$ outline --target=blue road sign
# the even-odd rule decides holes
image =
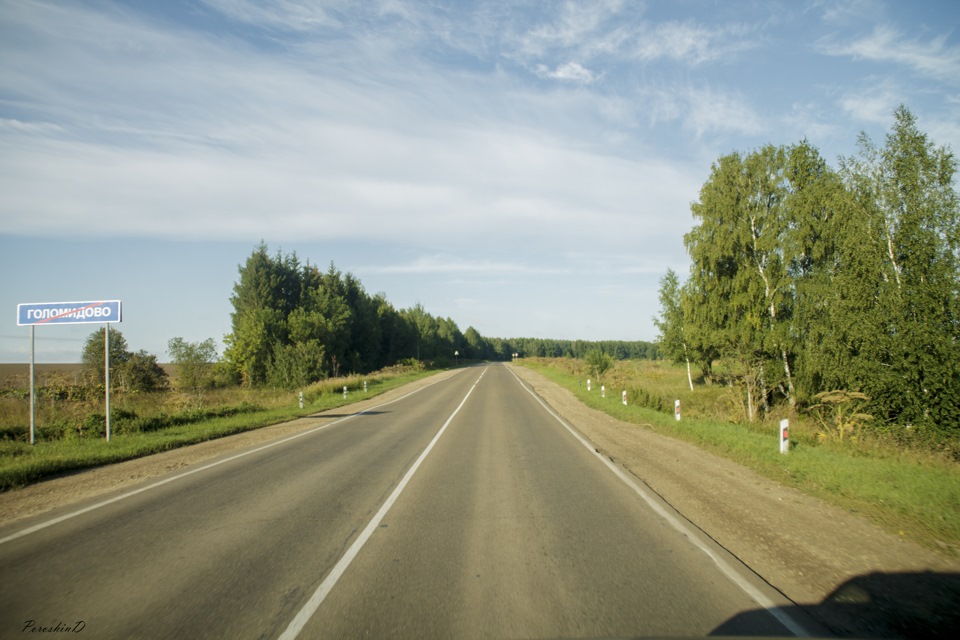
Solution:
[[[105,301],[71,302],[29,303],[18,304],[17,311],[17,326],[38,325],[69,324],[98,323],[116,323],[121,322],[121,300],[107,300]]]

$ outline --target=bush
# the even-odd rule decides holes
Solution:
[[[629,387],[627,390],[628,403],[647,408],[664,413],[672,413],[673,409],[672,404],[666,401],[662,398],[639,387]]]

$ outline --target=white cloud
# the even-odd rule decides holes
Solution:
[[[759,42],[751,36],[752,29],[741,25],[731,25],[720,27],[708,27],[690,22],[668,22],[644,28],[636,33],[633,39],[635,43],[632,47],[632,57],[645,61],[667,59],[696,64],[726,59],[733,55],[759,46]]]
[[[781,117],[785,127],[795,132],[793,137],[798,140],[805,138],[813,144],[818,144],[822,141],[828,141],[843,133],[839,125],[830,121],[828,114],[816,102],[799,102],[791,105],[791,109]]]
[[[210,7],[235,21],[261,26],[277,27],[297,31],[307,31],[320,27],[340,27],[341,23],[335,15],[335,9],[344,6],[345,3],[328,0],[324,2],[317,2],[290,0],[201,0]]]
[[[576,62],[569,62],[559,65],[554,70],[542,64],[537,65],[536,71],[539,76],[545,78],[577,82],[589,84],[595,81],[598,77],[590,70],[585,68],[580,64]]]
[[[624,3],[619,0],[606,0],[594,2],[563,2],[558,13],[525,32],[520,38],[519,48],[522,53],[531,56],[538,57],[558,48],[582,47],[586,42],[608,38],[611,32],[610,25],[614,18],[618,18]],[[616,34],[616,28],[611,31]]]
[[[882,0],[812,0],[808,6],[812,10],[820,11],[822,19],[827,23],[862,25],[865,20],[874,20],[883,15],[886,7]]]
[[[823,53],[833,56],[849,56],[853,59],[893,63],[908,67],[920,73],[954,85],[960,83],[960,47],[947,45],[947,34],[923,42],[906,40],[902,34],[892,27],[882,25],[876,27],[870,35],[848,42],[837,42],[833,39],[822,40],[819,44],[819,48]]]
[[[684,127],[700,137],[709,133],[726,132],[754,135],[766,130],[763,119],[747,101],[736,93],[715,90],[710,88],[690,89],[685,96],[687,103],[684,119]]]
[[[933,143],[939,146],[949,146],[954,153],[960,152],[960,109],[955,109],[946,114],[948,118],[933,118],[925,119],[922,124],[925,130],[929,132],[930,137]]]
[[[844,93],[839,101],[841,108],[855,120],[859,122],[886,125],[891,124],[894,111],[903,101],[903,94],[891,83],[876,77],[864,79],[862,87],[855,88]]]
[[[645,5],[638,3],[605,2],[567,3],[561,4],[559,11],[534,26],[515,34],[504,42],[506,50],[523,61],[536,61],[543,66],[543,58],[558,57],[576,58],[588,62],[604,58],[624,62],[670,60],[692,65],[728,59],[737,54],[758,47],[762,42],[755,34],[758,28],[741,22],[707,25],[692,20],[655,22],[644,18]]]
[[[56,15],[25,16],[20,25],[27,35],[47,30],[49,39],[36,38],[35,55],[23,72],[31,82],[3,76],[3,86],[19,86],[35,108],[36,123],[10,117],[0,123],[0,136],[7,153],[0,155],[0,218],[7,233],[85,235],[109,234],[202,239],[384,239],[427,246],[499,237],[506,228],[512,244],[546,236],[559,243],[623,243],[630,233],[674,230],[674,223],[655,218],[661,211],[685,207],[695,193],[698,177],[623,142],[616,156],[602,149],[601,136],[611,136],[597,114],[614,103],[595,95],[518,89],[510,78],[448,73],[406,58],[397,60],[373,49],[336,64],[260,52],[229,40],[210,40],[188,32],[164,31],[125,16],[58,7]],[[122,32],[141,48],[137,64],[118,62],[91,40],[102,31],[101,42],[117,40]],[[569,63],[549,73],[581,82],[595,75],[580,64]],[[55,35],[75,21],[87,26],[65,43]],[[112,100],[103,100],[110,82],[125,89]],[[620,234],[608,231],[615,224],[625,225]],[[629,113],[620,112],[615,119],[629,122]]]
[[[373,265],[358,268],[363,272],[374,274],[429,274],[462,275],[468,274],[483,275],[562,275],[570,272],[570,268],[533,265],[518,261],[513,262],[469,259],[449,254],[433,254],[420,257],[410,262],[401,264]]]

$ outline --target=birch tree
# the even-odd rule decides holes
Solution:
[[[653,319],[655,325],[659,329],[658,343],[666,356],[675,362],[686,364],[688,382],[691,392],[694,388],[691,371],[690,357],[685,338],[683,310],[681,295],[681,287],[677,273],[669,269],[661,280],[659,293],[660,301],[660,316]]]
[[[847,185],[855,195],[865,221],[863,250],[872,252],[863,259],[874,271],[861,274],[867,279],[862,286],[875,292],[876,308],[871,324],[877,329],[869,356],[873,361],[862,373],[870,374],[855,380],[890,419],[917,424],[956,426],[960,408],[960,286],[958,228],[958,200],[954,183],[957,167],[956,159],[948,149],[936,146],[918,129],[915,117],[902,105],[894,114],[894,124],[883,148],[878,148],[863,134],[858,157],[843,159],[842,170]]]

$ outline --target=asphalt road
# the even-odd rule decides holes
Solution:
[[[789,604],[629,477],[619,474],[538,401],[504,365],[465,369],[404,398],[347,419],[318,418],[318,429],[278,444],[175,473],[150,488],[44,527],[56,516],[67,516],[104,498],[0,530],[0,638],[16,637],[43,628],[73,628],[82,622],[81,636],[90,638],[571,637],[703,636],[718,631],[728,635],[793,635],[764,608]]]

